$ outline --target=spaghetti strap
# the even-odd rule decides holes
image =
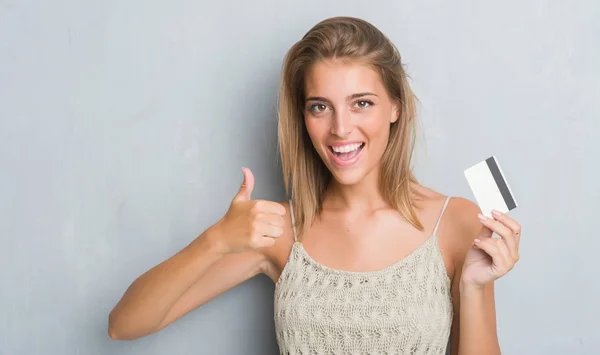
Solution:
[[[438,218],[437,222],[434,228],[432,235],[436,235],[437,234],[437,230],[438,228],[443,215],[446,208],[450,199],[450,197],[449,195],[446,199],[440,214]]]
[[[293,234],[294,238],[294,242],[298,241],[297,240],[295,225],[295,220],[293,206],[292,201],[293,200],[289,199],[289,203],[291,219]]]

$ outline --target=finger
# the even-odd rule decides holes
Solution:
[[[519,242],[516,236],[514,231],[502,222],[494,219],[488,218],[489,223],[496,227],[496,233],[505,241],[508,248],[510,252],[509,256],[513,259],[518,259],[518,246]]]
[[[507,237],[513,233],[512,230],[500,222],[488,217],[483,215],[484,214],[479,214],[478,217],[483,225],[487,227],[497,234],[502,237]]]
[[[281,237],[283,234],[283,228],[281,227],[275,226],[262,222],[258,222],[257,234],[268,237],[275,238]]]
[[[509,261],[514,261],[518,260],[519,256],[518,245],[517,241],[515,239],[514,235],[507,238],[504,238],[503,241],[504,241],[506,246],[509,259]]]
[[[256,248],[267,248],[272,246],[275,244],[275,240],[274,238],[266,237],[260,237],[260,239],[258,240]]]
[[[502,239],[505,243],[509,252],[508,256],[509,255],[511,259],[518,259],[518,245],[519,243],[516,236],[515,236],[514,232],[512,232],[505,236],[502,236]]]
[[[285,226],[285,222],[283,217],[277,214],[275,214],[263,212],[263,213],[258,214],[256,218],[263,223],[282,228]]]
[[[497,239],[475,239],[474,242],[475,246],[482,250],[486,253],[493,259],[493,263],[495,268],[499,268],[506,263],[505,258],[498,246]]]
[[[286,212],[285,207],[279,203],[266,200],[255,200],[254,203],[255,213],[265,213],[277,215],[284,216]]]
[[[251,195],[254,188],[254,183],[255,181],[254,176],[250,169],[246,168],[242,168],[243,176],[244,176],[243,181],[240,187],[238,192],[234,198],[235,201],[246,201],[251,199]]]
[[[518,260],[512,254],[512,253],[509,249],[509,247],[504,239],[496,239],[495,243],[499,250],[502,256],[502,260],[497,263],[499,274],[503,275],[510,271],[514,266]]]
[[[487,254],[493,258],[501,258],[502,256],[501,252],[496,243],[497,240],[492,238],[488,239],[478,239],[478,238],[474,240],[474,245],[479,248],[486,252]]]
[[[503,264],[508,266],[514,264],[513,259],[512,253],[505,239],[497,239],[495,243],[499,250],[503,258],[504,262]]]
[[[492,213],[495,219],[502,223],[512,230],[517,240],[517,244],[520,240],[521,230],[521,225],[508,215],[497,210],[493,210]]]

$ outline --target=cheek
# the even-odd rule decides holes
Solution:
[[[386,144],[389,136],[390,128],[390,122],[382,119],[375,119],[377,120],[372,120],[366,123],[363,127],[363,131],[369,136],[371,140],[376,141],[374,143],[378,145],[381,144]]]
[[[312,145],[313,149],[317,150],[318,152],[318,146],[317,141],[318,143],[320,135],[319,132],[318,125],[314,124],[315,123],[310,121],[312,120],[305,120],[305,127],[307,131],[309,137],[310,143],[308,141],[307,143]]]
[[[304,122],[309,136],[311,140],[311,141],[315,142],[327,132],[327,126],[326,128],[322,121],[320,121],[312,119],[305,119]]]

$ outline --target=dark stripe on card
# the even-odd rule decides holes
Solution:
[[[516,204],[500,171],[496,161],[493,156],[485,160],[492,175],[507,206],[508,210],[516,209]]]

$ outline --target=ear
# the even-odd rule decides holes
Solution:
[[[401,111],[400,107],[401,107],[400,103],[398,101],[394,100],[394,101],[392,104],[392,108],[391,112],[390,123],[392,123],[396,122],[399,118]]]

